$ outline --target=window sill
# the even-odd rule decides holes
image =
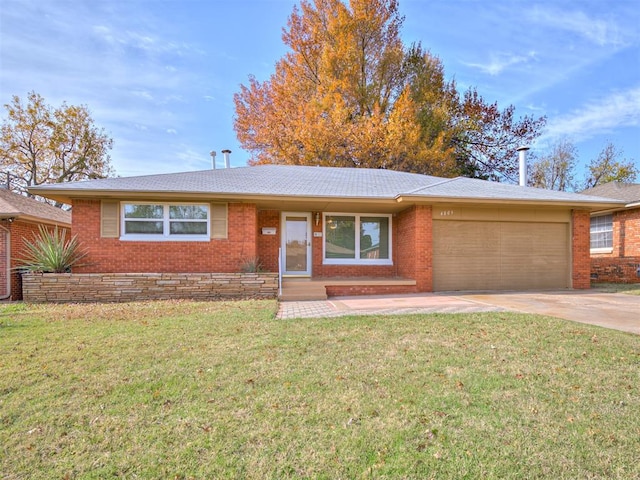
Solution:
[[[118,239],[121,241],[150,242],[208,242],[212,239],[208,236],[182,236],[170,237],[150,235],[128,235],[126,236],[122,236]]]
[[[363,266],[375,266],[386,265],[390,266],[393,265],[392,260],[372,260],[364,261],[352,259],[323,259],[323,265],[340,265]]]
[[[612,247],[609,247],[605,248],[596,248],[590,249],[590,253],[591,255],[598,254],[609,254],[613,252],[613,248]]]

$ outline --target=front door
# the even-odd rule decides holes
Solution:
[[[285,212],[282,216],[283,227],[282,228],[283,274],[291,276],[311,276],[311,213]]]

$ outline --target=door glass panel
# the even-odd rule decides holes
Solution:
[[[285,222],[286,234],[285,270],[288,272],[307,272],[307,245],[308,241],[307,236],[307,217],[301,217],[287,216]]]

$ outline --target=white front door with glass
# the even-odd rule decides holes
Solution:
[[[283,274],[290,276],[311,276],[311,213],[285,213],[282,214],[282,230]]]

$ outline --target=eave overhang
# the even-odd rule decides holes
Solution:
[[[71,221],[67,222],[48,218],[46,218],[18,213],[13,214],[8,213],[6,214],[0,214],[0,220],[19,220],[27,222],[45,224],[49,225],[66,227],[71,228]]]
[[[625,204],[622,201],[623,205],[619,205],[613,208],[598,209],[592,212],[592,214],[608,214],[621,211],[629,210],[637,208],[640,208],[640,202],[636,202]]]
[[[486,205],[538,206],[542,206],[585,209],[586,210],[593,211],[605,208],[619,208],[625,203],[620,201],[614,200],[598,202],[591,200],[572,200],[550,199],[533,199],[499,198],[467,197],[456,197],[413,195],[397,195],[396,200],[400,203],[415,204],[420,205],[443,204],[463,204]]]
[[[74,199],[96,199],[186,201],[224,201],[240,203],[254,203],[264,209],[290,209],[292,208],[322,211],[341,210],[355,206],[382,213],[400,211],[412,205],[459,204],[517,206],[541,206],[584,209],[592,212],[625,208],[624,201],[606,200],[601,201],[572,199],[529,199],[507,198],[460,197],[401,194],[394,197],[365,197],[282,195],[275,194],[261,195],[242,193],[169,191],[165,190],[148,191],[132,190],[73,190],[47,189],[45,185],[29,189],[33,193],[67,204],[72,204]]]

